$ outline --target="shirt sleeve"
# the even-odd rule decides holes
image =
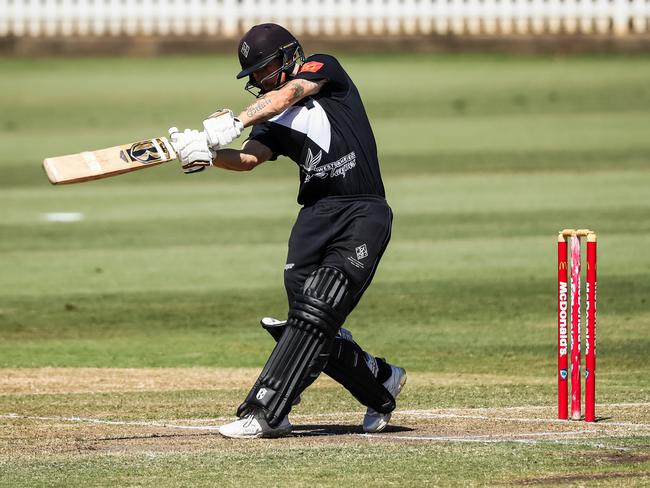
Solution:
[[[348,78],[344,70],[336,58],[332,56],[323,54],[315,54],[307,58],[300,68],[298,72],[295,76],[296,79],[303,79],[316,82],[325,80],[326,84],[330,84],[341,90],[346,90],[348,87]]]
[[[248,140],[254,140],[259,142],[270,149],[273,154],[270,160],[275,161],[279,155],[282,155],[282,151],[277,142],[277,138],[272,136],[270,123],[265,122],[254,125],[248,138]]]

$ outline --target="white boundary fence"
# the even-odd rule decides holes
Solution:
[[[237,36],[256,23],[270,21],[281,23],[297,34],[332,36],[339,35],[413,35],[422,34],[505,35],[513,34],[536,35],[565,33],[630,35],[650,33],[650,0],[0,0],[0,37],[13,36],[47,37],[54,36],[195,36],[204,35]]]

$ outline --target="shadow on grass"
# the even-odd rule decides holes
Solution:
[[[294,425],[293,427],[292,436],[297,437],[333,436],[342,435],[361,434],[365,434],[361,425],[347,425],[325,424],[306,424],[302,425]],[[396,433],[413,431],[414,429],[408,427],[396,426],[389,426],[381,433]]]
[[[203,432],[201,433],[189,433],[167,434],[161,434],[157,433],[146,435],[117,436],[111,437],[92,438],[86,439],[77,439],[80,441],[91,441],[95,442],[104,441],[117,441],[140,440],[147,439],[168,438],[191,437],[209,436],[215,434],[212,432]]]
[[[359,434],[366,434],[360,425],[313,424],[304,424],[302,425],[294,425],[290,437],[306,437],[335,436]],[[117,441],[135,441],[170,438],[184,438],[220,435],[216,432],[201,432],[199,433],[174,433],[166,434],[156,433],[144,435],[117,436],[83,439],[78,439],[88,442]],[[401,433],[414,431],[415,429],[407,427],[397,426],[388,426],[381,433]]]

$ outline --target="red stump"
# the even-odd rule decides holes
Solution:
[[[581,317],[580,311],[581,305],[581,245],[580,238],[576,235],[571,236],[571,419],[580,421],[581,415]]]
[[[595,391],[596,369],[596,308],[597,274],[596,255],[597,249],[596,234],[589,234],[587,245],[587,268],[586,291],[587,298],[586,311],[587,318],[586,339],[585,362],[585,421],[590,422],[595,422]]]
[[[558,418],[564,420],[568,419],[568,273],[567,250],[567,240],[561,233],[558,237],[558,377]]]

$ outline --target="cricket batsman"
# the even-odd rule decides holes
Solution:
[[[237,420],[219,428],[223,436],[237,438],[277,437],[292,432],[288,414],[300,395],[323,371],[347,389],[367,410],[363,422],[364,432],[380,432],[385,428],[396,405],[395,400],[406,381],[406,371],[366,352],[342,326],[370,284],[391,236],[392,211],[386,201],[374,136],[357,88],[335,57],[321,53],[305,58],[300,42],[288,31],[279,25],[268,23],[254,26],[239,41],[238,54],[242,70],[236,77],[247,79],[245,88],[257,98],[236,117],[231,110],[221,110],[203,121],[203,131],[170,129],[170,136],[186,174],[198,172],[210,166],[237,171],[248,171],[281,155],[292,159],[300,168],[300,185],[297,200],[302,207],[290,235],[284,276],[289,308],[287,320],[263,319],[261,324],[277,342],[259,377],[237,411]],[[253,128],[240,150],[225,148],[249,125]]]

